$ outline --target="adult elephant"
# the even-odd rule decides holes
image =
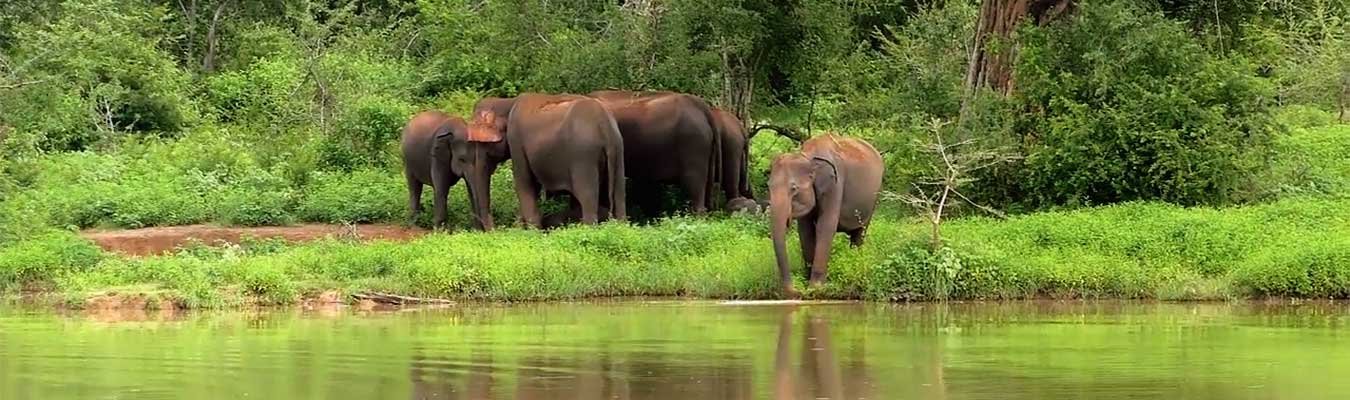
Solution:
[[[515,98],[487,97],[475,103],[473,128],[462,131],[439,131],[438,139],[449,140],[451,150],[450,167],[453,172],[466,180],[469,194],[470,208],[477,225],[487,232],[495,228],[490,206],[490,179],[500,165],[510,158],[509,148],[505,140],[507,119],[515,102]]]
[[[405,178],[409,195],[410,225],[414,224],[422,211],[421,196],[425,186],[430,185],[433,189],[433,228],[444,228],[446,224],[447,199],[450,188],[460,180],[460,176],[451,169],[452,145],[451,136],[467,134],[467,126],[462,119],[439,111],[429,110],[414,115],[404,127],[401,138],[401,147]]]
[[[704,214],[712,206],[714,183],[721,166],[721,136],[717,130],[711,107],[701,98],[686,94],[658,91],[639,92],[612,90],[593,91],[589,96],[598,100],[611,112],[623,137],[625,161],[627,176],[644,189],[634,193],[635,198],[644,210],[651,210],[659,194],[654,189],[654,184],[673,183],[679,185],[689,194],[691,210],[696,214]]]
[[[794,298],[800,296],[793,287],[785,246],[786,234],[791,219],[797,219],[802,257],[810,273],[809,284],[814,288],[825,281],[833,235],[838,232],[848,233],[852,247],[860,247],[874,211],[884,172],[882,158],[873,146],[862,140],[831,135],[826,135],[806,140],[799,152],[780,155],[772,162],[769,183],[771,234],[778,268],[785,295]]]
[[[754,200],[754,195],[749,182],[748,175],[749,142],[751,138],[747,133],[742,121],[732,113],[718,108],[713,108],[714,126],[721,136],[722,161],[720,181],[724,193],[728,202],[728,208],[732,208],[737,203],[739,198]]]
[[[580,207],[582,223],[594,224],[599,221],[598,213],[603,200],[609,204],[615,219],[625,219],[624,142],[613,118],[603,105],[593,98],[583,96],[528,93],[515,98],[509,112],[503,115],[497,110],[476,111],[474,121],[469,127],[468,142],[477,143],[465,160],[477,165],[496,167],[501,157],[486,156],[484,146],[499,146],[504,143],[508,150],[521,216],[527,225],[542,229],[542,216],[537,205],[542,192],[569,192]],[[475,201],[481,215],[488,215],[489,170],[480,171],[475,167],[469,182],[470,190],[482,201]],[[458,161],[456,165],[467,165]]]

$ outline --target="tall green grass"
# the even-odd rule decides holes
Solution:
[[[246,303],[289,304],[330,289],[351,292],[370,290],[425,297],[503,301],[531,301],[613,296],[683,296],[732,299],[776,298],[779,292],[766,222],[760,217],[739,216],[722,219],[671,218],[650,226],[615,224],[565,229],[548,233],[511,229],[488,233],[433,234],[407,243],[325,241],[289,247],[263,241],[222,248],[190,247],[170,256],[133,259],[103,256],[89,244],[67,234],[55,234],[0,249],[0,278],[4,287],[42,286],[73,300],[112,289],[133,287],[167,294],[187,307],[227,307]],[[929,252],[920,222],[889,219],[876,220],[863,248],[849,248],[843,235],[836,238],[827,286],[807,293],[812,298],[900,300],[1066,298],[1220,299],[1280,296],[1315,298],[1350,298],[1350,199],[1293,199],[1265,205],[1225,209],[1187,208],[1155,203],[1133,203],[1079,211],[1042,213],[999,220],[972,218],[951,223],[945,249]],[[795,249],[791,257],[800,287],[804,272]]]

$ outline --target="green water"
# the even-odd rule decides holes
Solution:
[[[1350,336],[1345,332],[1350,306],[1342,302],[1295,305],[1211,304],[1052,303],[889,305],[728,305],[709,302],[628,302],[624,303],[479,306],[385,312],[358,311],[107,314],[0,311],[0,399],[759,399],[1350,399]]]

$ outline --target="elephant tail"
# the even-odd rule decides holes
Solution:
[[[610,117],[611,140],[609,140],[604,148],[605,168],[607,172],[608,187],[609,191],[607,194],[613,219],[620,220],[626,220],[626,196],[624,159],[622,137],[615,121]]]

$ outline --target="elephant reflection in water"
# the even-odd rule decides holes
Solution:
[[[877,382],[870,376],[863,341],[859,340],[849,347],[850,352],[844,360],[837,356],[836,347],[830,331],[829,319],[807,312],[803,335],[799,368],[794,374],[791,342],[796,308],[784,313],[781,319],[775,357],[774,399],[835,399],[906,398],[947,399],[942,372],[941,343],[924,336],[913,348],[912,358],[908,360],[913,375],[887,376],[887,382]],[[905,359],[887,359],[888,367],[906,364]]]
[[[453,360],[446,358],[433,358],[414,354],[410,367],[409,377],[411,383],[410,398],[414,400],[441,400],[482,399],[493,398],[493,361],[489,354],[474,354],[471,363],[467,370],[460,368]],[[467,381],[461,379],[467,374]],[[462,387],[456,383],[463,383]]]
[[[797,399],[802,398],[825,399],[852,399],[873,398],[870,388],[871,378],[868,374],[861,346],[855,346],[856,353],[850,355],[850,362],[841,366],[841,360],[836,357],[835,348],[827,319],[808,313],[802,340],[800,368],[796,377],[793,373],[791,358],[791,339],[796,309],[784,313],[780,325],[774,365],[775,375],[774,391],[776,399]]]

